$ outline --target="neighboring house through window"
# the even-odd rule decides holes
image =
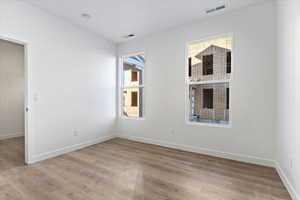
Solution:
[[[207,40],[200,42],[192,43],[188,45],[187,66],[188,68],[186,78],[187,79],[186,84],[188,95],[186,95],[188,104],[187,106],[186,117],[190,122],[197,123],[230,124],[229,114],[230,110],[229,106],[230,96],[230,89],[232,61],[232,36],[224,36],[218,38]]]
[[[120,104],[121,108],[121,116],[135,118],[140,118],[144,117],[144,75],[145,59],[143,54],[137,54],[137,55],[121,57],[121,65],[120,74],[119,78],[121,79],[121,84],[120,93],[124,96],[119,100],[121,100]]]

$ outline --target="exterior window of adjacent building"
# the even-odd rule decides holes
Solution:
[[[145,61],[144,54],[137,54],[137,55],[121,57],[120,60],[120,67],[121,67],[119,76],[120,80],[120,93],[123,97],[120,97],[121,103],[120,101],[121,113],[120,111],[121,116],[131,118],[144,118],[144,75]]]
[[[229,51],[227,52],[226,61],[226,71],[227,73],[231,73],[231,51]]]
[[[203,65],[203,75],[209,75],[213,74],[213,62],[214,64],[213,60],[214,56],[212,55],[203,55],[202,59]]]
[[[188,62],[188,74],[190,78],[192,75],[192,59],[193,58],[189,57]]]
[[[211,88],[209,89],[203,89],[203,108],[209,109],[213,109],[213,89]]]
[[[133,82],[138,81],[138,72],[136,71],[132,71],[131,76],[131,81]]]
[[[187,65],[186,86],[188,95],[186,95],[187,99],[186,112],[188,122],[197,123],[221,124],[226,125],[230,124],[230,110],[229,106],[230,96],[230,89],[232,61],[232,36],[224,36],[221,37],[194,43],[188,45]]]
[[[226,88],[226,109],[229,109],[229,96],[230,92],[229,94],[229,88]]]
[[[138,92],[131,92],[131,106],[133,107],[137,107],[138,105]]]

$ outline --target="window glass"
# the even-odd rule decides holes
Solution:
[[[232,37],[228,36],[218,38],[190,44],[188,47],[187,68],[188,74],[186,78],[187,80],[187,90],[190,95],[187,95],[188,101],[188,111],[187,113],[189,121],[197,123],[229,124],[230,120],[229,118],[230,106],[230,86],[232,62]]]
[[[139,54],[134,56],[124,57],[121,58],[121,95],[122,95],[121,102],[121,115],[127,117],[131,117],[138,118],[143,117],[144,113],[144,75],[145,59],[143,54]]]

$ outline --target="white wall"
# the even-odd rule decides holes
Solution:
[[[300,7],[300,2],[297,0],[279,0],[277,12],[278,16],[277,32],[278,46],[277,56],[278,70],[278,97],[277,140],[277,159],[279,171],[295,200],[297,195],[300,200],[300,145],[299,124],[300,98],[300,60],[299,56],[300,48],[300,15],[299,11]]]
[[[30,147],[29,152],[29,163],[79,147],[95,142],[112,135],[112,131],[115,123],[115,48],[114,44],[105,40],[100,37],[87,32],[45,12],[21,1],[9,0],[0,0],[0,36],[9,38],[27,43],[28,65],[28,104],[30,109],[28,127],[29,133],[28,142]],[[77,131],[78,136],[74,136],[74,131]]]
[[[24,84],[25,86],[24,77],[24,47],[18,44],[0,40],[0,140],[18,136],[24,135]]]
[[[123,137],[154,143],[220,156],[268,165],[272,165],[274,157],[274,137],[275,127],[274,123],[275,117],[276,96],[275,35],[275,3],[267,2],[260,5],[257,5],[227,14],[208,18],[196,23],[180,27],[176,29],[119,45],[119,56],[126,54],[142,51],[146,52],[145,103],[146,115],[144,120],[133,120],[119,119],[117,123],[117,132]],[[185,67],[185,43],[192,41],[199,40],[204,38],[230,32],[234,33],[235,55],[231,105],[232,111],[232,128],[226,128],[191,125],[185,124],[185,83],[184,79]]]

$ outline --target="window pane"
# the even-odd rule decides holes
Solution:
[[[221,124],[229,124],[229,111],[226,106],[229,106],[229,88],[229,83],[215,83],[213,84],[207,84],[189,85],[189,91],[190,95],[189,96],[190,105],[189,120],[195,122],[203,122]]]
[[[142,88],[125,88],[127,89],[123,89],[122,108],[122,114],[123,116],[132,117],[143,117],[143,100],[144,102],[143,93],[144,89]]]
[[[231,71],[231,65],[232,67],[231,61],[232,41],[232,37],[220,37],[222,38],[195,43],[188,46],[188,59],[192,61],[191,66],[191,76],[188,77],[190,81],[194,82],[199,81],[223,80],[230,79]]]
[[[123,86],[134,86],[143,85],[144,73],[144,68],[145,62],[144,55],[135,55],[137,56],[132,56],[123,58],[123,67],[122,82]]]

